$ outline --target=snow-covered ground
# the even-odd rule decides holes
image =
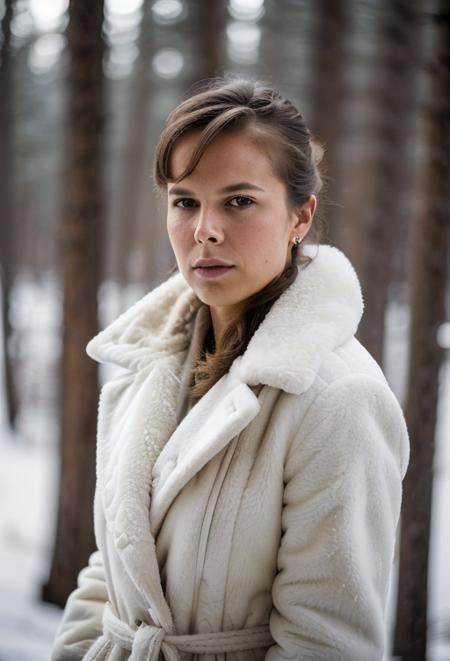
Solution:
[[[54,448],[36,445],[22,437],[12,437],[3,431],[0,446],[0,463],[0,661],[48,661],[49,651],[62,611],[57,607],[41,603],[39,594],[40,587],[46,580],[51,549],[54,519],[54,496],[57,466]]]
[[[18,282],[14,298],[13,321],[20,334],[22,347],[20,380],[25,404],[17,433],[13,435],[7,431],[2,383],[0,387],[0,661],[48,661],[54,635],[62,613],[62,609],[40,602],[40,588],[47,578],[51,558],[56,512],[58,465],[58,425],[54,418],[54,401],[56,386],[52,381],[58,359],[61,295],[51,275],[39,285],[26,278]],[[448,362],[442,370],[435,470],[430,575],[430,641],[428,661],[450,661],[450,525],[447,514],[450,509],[450,369]],[[399,399],[403,399],[405,384],[407,314],[400,306],[394,306],[387,315],[387,335],[386,374]],[[102,325],[119,314],[119,294],[111,282],[104,287],[101,298]],[[392,630],[395,596],[391,590],[387,612],[387,628]],[[126,307],[145,292],[131,290],[121,294]],[[100,378],[105,379],[108,375],[104,370]],[[398,569],[395,564],[393,578]]]

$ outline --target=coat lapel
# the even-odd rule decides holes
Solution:
[[[174,627],[171,614],[162,589],[154,539],[150,533],[148,516],[151,494],[152,469],[159,452],[176,428],[180,391],[179,375],[182,369],[185,352],[164,357],[146,370],[141,370],[124,390],[112,383],[107,383],[100,400],[97,446],[97,483],[95,509],[96,536],[101,549],[103,522],[104,517],[108,534],[105,545],[113,544],[131,581],[142,597],[155,624],[173,633]]]
[[[249,387],[240,381],[238,376],[241,357],[237,357],[227,375],[221,378],[194,406],[180,423],[160,453],[153,470],[153,494],[150,505],[151,532],[156,537],[164,517],[174,499],[188,481],[250,423],[260,410],[261,406],[258,399]]]
[[[129,383],[129,388],[122,389],[121,381],[107,383],[100,400],[99,415],[97,462],[98,494],[103,507],[96,515],[96,528],[100,530],[103,515],[117,552],[130,578],[148,606],[152,621],[169,631],[173,631],[172,617],[162,589],[154,539],[171,504],[185,484],[217,453],[248,425],[260,410],[259,401],[250,388],[238,379],[241,356],[236,359],[230,369],[193,407],[179,424],[179,413],[185,394],[185,381],[191,370],[196,353],[195,348],[201,341],[206,328],[206,310],[200,309],[194,325],[193,341],[189,349],[174,354],[164,355],[138,372]]]

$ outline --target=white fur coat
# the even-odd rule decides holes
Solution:
[[[98,411],[97,478],[94,511],[97,546],[67,602],[53,648],[52,661],[75,659],[119,661],[246,661],[318,660],[380,661],[385,643],[385,611],[402,496],[402,483],[409,460],[409,439],[402,410],[377,363],[354,336],[364,309],[359,279],[347,257],[334,246],[304,246],[314,260],[276,301],[251,340],[245,352],[185,416],[182,412],[192,363],[206,331],[209,312],[178,272],[137,302],[90,341],[86,350],[94,360],[119,364],[127,371],[103,385]],[[257,397],[250,386],[264,384]]]

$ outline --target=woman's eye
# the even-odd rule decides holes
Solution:
[[[240,208],[252,205],[254,201],[250,198],[245,196],[236,196],[228,201],[229,205],[235,208]],[[181,198],[174,201],[173,206],[183,209],[190,209],[194,208],[195,204],[195,200],[188,198]],[[237,202],[234,205],[233,202]]]
[[[242,207],[245,206],[249,206],[253,203],[252,199],[245,196],[236,196],[230,200],[229,201],[231,205],[232,206]],[[235,204],[237,205],[231,204],[231,202],[235,200],[243,201],[246,203],[242,204]]]
[[[195,202],[191,199],[187,198],[183,198],[181,199],[175,200],[174,205],[175,207],[187,209],[192,208],[190,205],[186,206],[184,204],[180,206],[179,204],[180,202],[184,203],[185,202],[191,203]]]

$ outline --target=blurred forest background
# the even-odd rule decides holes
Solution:
[[[411,462],[404,484],[404,501],[387,616],[390,645],[385,658],[450,660],[450,411],[449,232],[450,3],[446,0],[8,0],[0,0],[0,261],[2,313],[0,359],[0,660],[46,660],[63,606],[95,544],[92,515],[95,480],[95,430],[99,386],[111,375],[108,365],[100,367],[85,355],[85,345],[95,333],[166,277],[175,262],[165,230],[165,203],[156,194],[151,176],[153,150],[168,113],[205,77],[231,72],[258,77],[286,94],[302,112],[310,129],[326,142],[326,195],[318,204],[328,226],[327,241],[341,248],[353,262],[363,286],[365,311],[357,337],[380,363],[405,412],[411,439]]]

